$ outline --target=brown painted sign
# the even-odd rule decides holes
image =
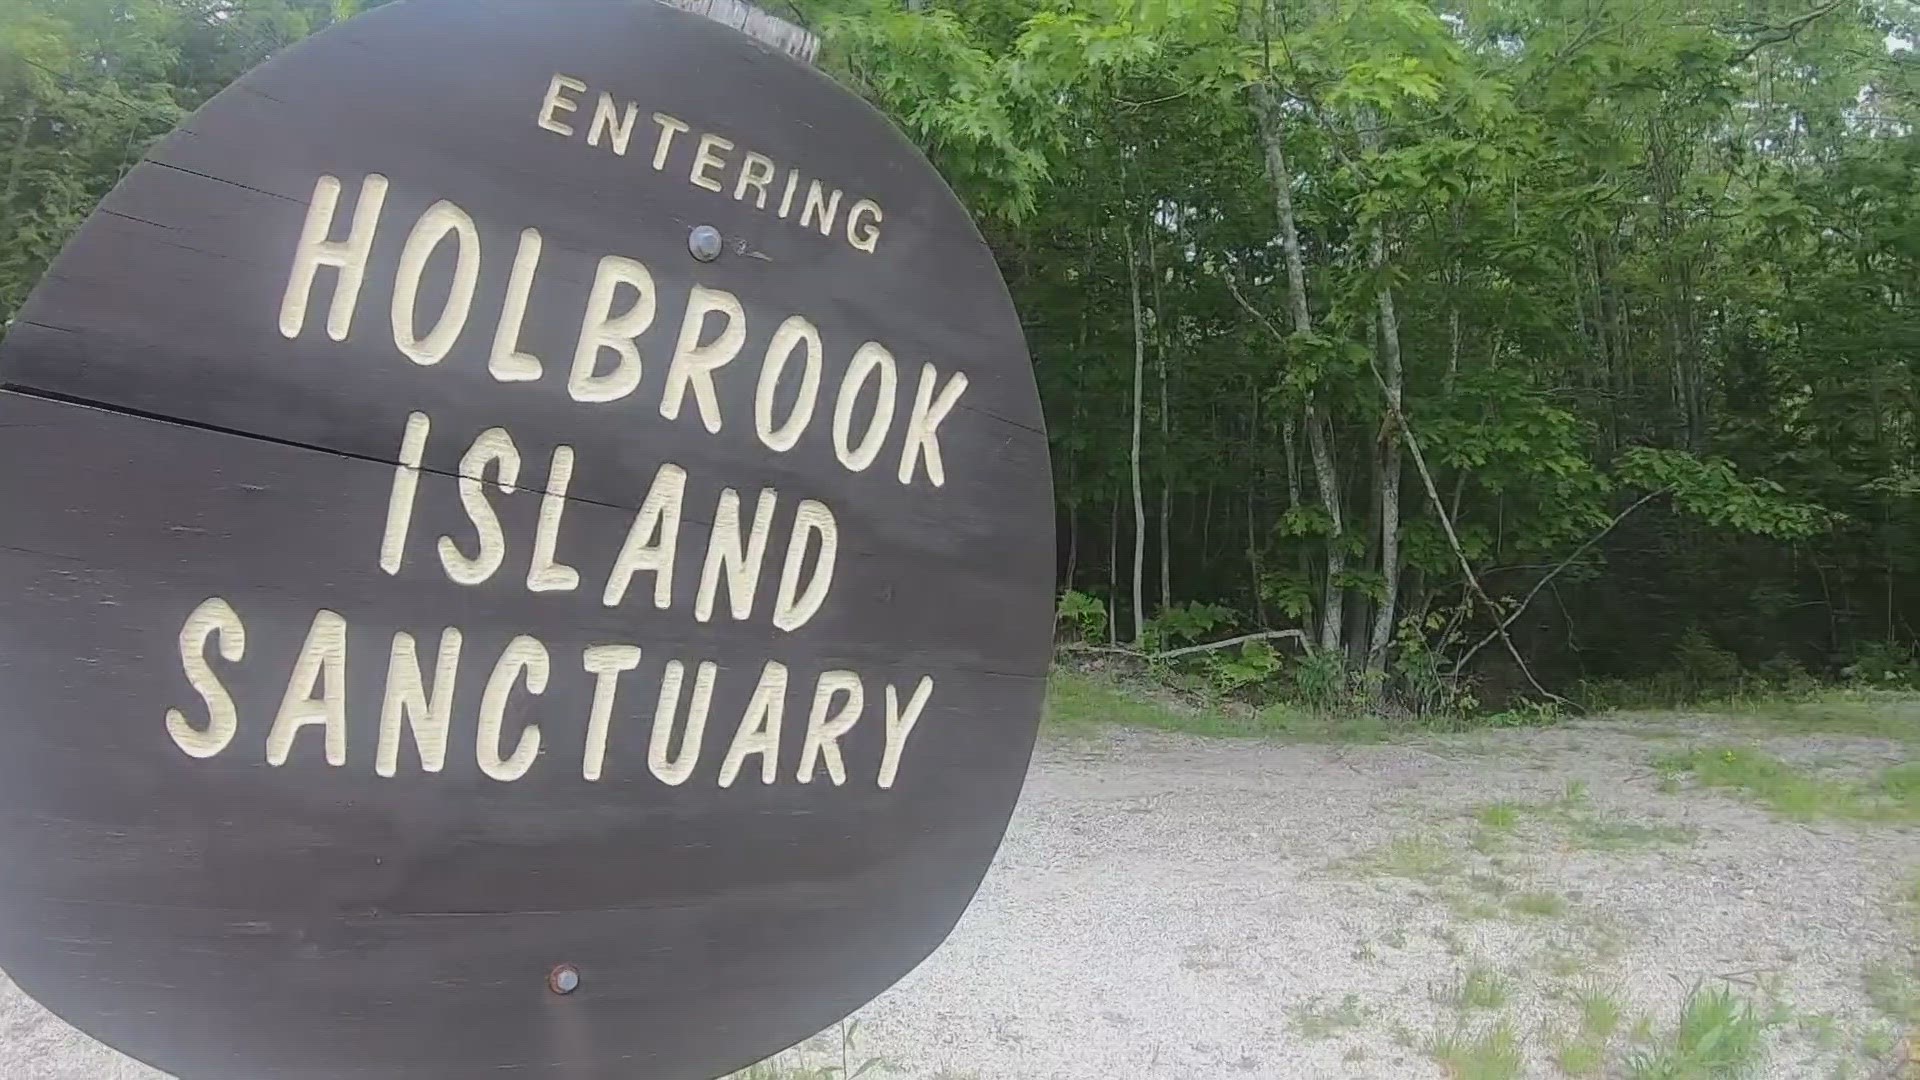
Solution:
[[[881,116],[812,69],[724,27],[646,0],[409,0],[350,21],[253,72],[193,116],[124,181],[69,245],[11,328],[0,356],[0,728],[0,966],[49,1008],[105,1042],[184,1078],[712,1077],[777,1051],[856,1009],[926,957],[966,907],[1002,836],[1031,754],[1049,652],[1052,522],[1046,442],[1022,334],[992,257],[948,188]]]

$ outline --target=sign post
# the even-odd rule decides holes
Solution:
[[[326,31],[249,74],[182,124],[112,193],[52,266],[0,349],[0,730],[0,965],[45,1006],[95,1037],[184,1080],[713,1077],[774,1053],[845,1016],[915,967],[955,925],[1001,840],[1031,756],[1050,649],[1053,523],[1045,433],[1021,330],[990,252],[936,173],[876,112],[798,60],[688,12],[636,0],[405,0]]]

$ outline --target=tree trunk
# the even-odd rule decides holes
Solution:
[[[1326,578],[1322,611],[1321,646],[1323,651],[1334,654],[1338,647],[1344,609],[1344,586],[1341,579],[1345,569],[1344,530],[1341,509],[1341,494],[1327,421],[1323,413],[1310,403],[1307,410],[1308,441],[1317,481],[1329,519],[1325,565]]]
[[[1303,506],[1297,447],[1297,425],[1292,414],[1283,415],[1282,425],[1289,500],[1289,509]],[[1303,587],[1311,596],[1314,582],[1311,554],[1305,544],[1298,546],[1299,570]]]
[[[1401,422],[1403,394],[1402,362],[1398,324],[1393,292],[1386,273],[1387,253],[1384,225],[1375,221],[1370,242],[1371,265],[1377,280],[1378,350],[1381,380],[1389,414],[1383,427],[1378,488],[1379,505],[1379,566],[1383,583],[1366,658],[1368,671],[1383,672],[1395,622],[1400,566],[1398,539],[1401,483]],[[1361,139],[1367,150],[1378,152],[1380,139],[1377,126],[1363,121]],[[1457,346],[1457,321],[1453,340]]]
[[[1117,496],[1110,501],[1110,524],[1109,579],[1108,601],[1109,611],[1109,634],[1110,644],[1118,645],[1119,640],[1118,617],[1118,564],[1117,560],[1119,516],[1119,500]]]
[[[1259,386],[1257,381],[1252,384],[1251,401],[1251,415],[1248,446],[1250,475],[1246,493],[1247,554],[1254,606],[1257,623],[1263,629],[1268,625],[1267,612],[1265,608],[1256,515],[1256,493],[1260,484],[1258,442],[1260,431],[1260,401]]]
[[[1141,437],[1143,382],[1145,359],[1144,322],[1140,288],[1138,260],[1129,225],[1123,228],[1127,249],[1127,264],[1133,324],[1134,353],[1130,456],[1132,495],[1135,525],[1131,581],[1131,596],[1133,607],[1133,644],[1139,648],[1143,643],[1145,621],[1143,599],[1144,546],[1146,541],[1146,519],[1143,496],[1141,468]]]
[[[1306,291],[1304,264],[1291,194],[1291,174],[1287,166],[1282,137],[1280,109],[1270,87],[1261,81],[1249,87],[1281,231],[1281,243],[1287,269],[1289,310],[1295,335],[1303,336],[1312,334],[1311,314]],[[1308,439],[1318,489],[1329,520],[1325,563],[1326,576],[1321,614],[1320,646],[1327,653],[1337,656],[1344,611],[1344,588],[1341,580],[1345,569],[1344,530],[1339,479],[1331,445],[1330,423],[1310,391],[1304,408]]]
[[[1067,515],[1067,528],[1068,550],[1065,571],[1062,585],[1064,589],[1073,590],[1077,567],[1079,548],[1078,512],[1077,503],[1069,503]]]
[[[1150,217],[1145,224],[1147,261],[1152,285],[1153,334],[1158,372],[1159,394],[1159,440],[1158,453],[1160,477],[1159,523],[1159,549],[1161,606],[1163,610],[1172,606],[1170,542],[1170,455],[1167,344],[1163,311],[1160,275],[1157,268],[1153,223]]]

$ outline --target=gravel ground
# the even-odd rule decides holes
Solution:
[[[966,918],[933,958],[861,1014],[853,1059],[882,1055],[899,1075],[944,1080],[1272,1077],[1441,1077],[1426,1048],[1435,1037],[1507,1023],[1524,1047],[1523,1076],[1560,1077],[1554,1051],[1575,1023],[1574,990],[1610,987],[1625,1007],[1608,1055],[1616,1076],[1640,1019],[1664,1032],[1692,985],[1732,985],[1769,1018],[1765,1080],[1877,1077],[1901,1031],[1868,1000],[1865,974],[1879,963],[1908,969],[1914,915],[1896,899],[1920,867],[1920,832],[1892,827],[1786,823],[1724,794],[1666,782],[1649,765],[1659,753],[1736,736],[1700,720],[1607,721],[1366,747],[1294,746],[1121,732],[1044,743],[1006,844]],[[150,1080],[156,1075],[75,1033],[0,980],[0,1076],[8,1080]],[[1761,745],[1787,759],[1881,764],[1904,757],[1900,746],[1868,740],[1771,738]],[[1475,968],[1498,975],[1505,1001],[1467,1010],[1451,999],[1463,976]],[[786,1059],[795,1067],[837,1061],[839,1035],[831,1031]],[[1491,829],[1475,813],[1496,799],[1515,804]]]

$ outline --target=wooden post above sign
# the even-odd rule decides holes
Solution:
[[[48,272],[0,347],[0,692],[0,965],[39,1001],[89,1034],[185,1080],[708,1078],[751,1063],[832,1024],[915,967],[955,925],[1001,840],[1032,751],[1050,649],[1053,524],[1046,438],[1021,330],[989,250],[938,175],[875,111],[804,64],[703,17],[633,0],[405,0],[321,34],[249,74],[182,124],[109,196]]]

